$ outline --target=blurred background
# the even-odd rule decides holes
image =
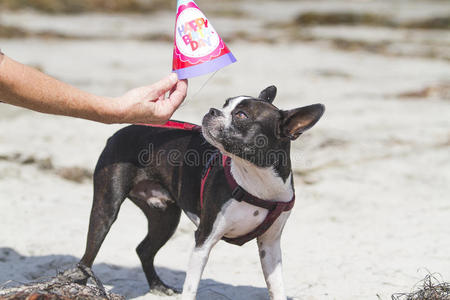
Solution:
[[[389,299],[393,292],[406,292],[429,272],[437,272],[450,281],[450,10],[450,0],[228,0],[224,1],[198,0],[198,4],[239,61],[221,70],[207,82],[209,75],[190,80],[189,96],[173,118],[198,123],[210,107],[220,107],[226,98],[243,94],[257,96],[262,89],[273,84],[278,86],[277,107],[285,109],[321,102],[328,108],[321,121],[292,145],[293,170],[298,200],[283,235],[284,270],[287,294],[293,299]],[[0,103],[0,288],[5,281],[28,282],[47,276],[76,263],[83,254],[92,194],[91,176],[97,159],[108,137],[123,126],[98,124],[87,121],[36,113]],[[10,57],[84,90],[107,96],[118,96],[137,86],[153,83],[171,72],[176,0],[0,0],[0,48]],[[146,221],[137,208],[127,202],[98,256],[94,270],[111,291],[133,298],[159,299],[160,296],[148,295],[146,282],[133,249],[146,234]],[[251,243],[240,248],[220,242],[213,251],[201,285],[199,299],[268,299],[255,245]],[[177,232],[157,257],[158,271],[166,282],[181,288],[195,229],[184,217]]]

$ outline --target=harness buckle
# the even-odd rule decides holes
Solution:
[[[245,191],[239,186],[237,186],[232,192],[232,197],[236,200],[240,202],[241,202],[245,195]]]

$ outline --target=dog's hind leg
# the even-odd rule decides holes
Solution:
[[[132,166],[125,164],[114,164],[105,167],[95,172],[94,177],[94,198],[91,212],[86,249],[80,263],[88,268],[92,267],[95,258],[107,234],[118,215],[120,207],[131,189],[135,171]],[[113,180],[116,178],[121,178],[124,180]]]
[[[167,191],[159,184],[149,180],[144,180],[137,184],[130,193],[130,198],[144,213],[148,221],[148,234],[136,249],[136,251],[141,261],[143,269],[147,279],[151,292],[172,295],[180,292],[164,284],[155,271],[154,262],[154,257],[159,250],[169,239],[175,231],[180,220],[181,210],[173,200]]]

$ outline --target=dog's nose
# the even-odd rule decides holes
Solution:
[[[209,110],[209,114],[212,116],[217,116],[221,115],[221,113],[218,109],[212,108]]]

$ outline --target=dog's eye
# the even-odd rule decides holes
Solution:
[[[235,115],[237,118],[242,119],[247,119],[248,117],[246,113],[242,111],[238,111]]]

